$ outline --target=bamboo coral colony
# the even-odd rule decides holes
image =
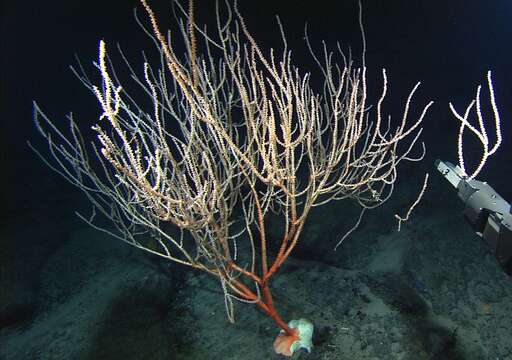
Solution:
[[[383,69],[383,87],[371,121],[368,113],[366,67],[358,68],[340,52],[342,65],[334,63],[334,55],[324,48],[322,58],[317,58],[308,42],[309,51],[319,66],[324,85],[322,94],[315,92],[310,84],[311,74],[303,74],[292,64],[291,53],[283,36],[284,50],[279,54],[272,49],[266,56],[251,35],[236,5],[227,8],[223,17],[217,3],[216,14],[217,24],[216,35],[208,33],[194,22],[194,7],[191,0],[187,12],[176,2],[185,20],[180,22],[180,31],[187,51],[184,57],[177,54],[174,33],[163,33],[151,8],[145,0],[140,0],[150,19],[153,34],[162,60],[160,67],[154,68],[145,62],[142,77],[133,72],[132,77],[149,97],[153,108],[145,108],[121,86],[109,61],[105,43],[101,40],[98,66],[102,79],[102,86],[94,86],[85,75],[78,75],[97,97],[103,112],[95,129],[99,140],[93,151],[101,166],[92,165],[76,122],[70,115],[71,136],[65,137],[35,104],[36,123],[50,145],[52,155],[58,164],[54,169],[84,191],[99,212],[111,220],[115,228],[102,230],[140,249],[206,272],[218,278],[224,291],[229,319],[233,318],[232,299],[254,303],[277,323],[282,330],[273,345],[277,352],[290,356],[299,347],[311,349],[312,323],[303,319],[285,322],[278,313],[273,302],[269,282],[290,255],[297,243],[310,210],[331,200],[354,199],[365,210],[379,206],[391,196],[397,174],[396,167],[403,160],[416,160],[411,155],[421,132],[421,124],[432,101],[423,108],[412,123],[409,119],[410,105],[419,83],[411,91],[406,101],[400,123],[395,127],[383,120],[382,105],[387,92],[387,75]],[[265,230],[267,216],[271,211],[284,218],[283,236],[277,246],[269,246]],[[235,207],[243,210],[243,230],[234,234],[232,228]],[[173,224],[181,231],[178,237],[165,230],[165,223]],[[96,227],[93,217],[83,219]],[[277,254],[271,254],[270,248],[277,248]],[[297,174],[306,173],[300,180]]]

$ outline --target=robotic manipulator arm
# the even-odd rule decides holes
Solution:
[[[464,217],[474,230],[480,236],[489,244],[491,251],[505,271],[508,275],[512,276],[512,209],[510,204],[505,200],[490,186],[485,182],[474,180],[470,180],[461,170],[459,166],[455,166],[449,162],[440,160],[436,160],[435,165],[437,169],[451,185],[457,189],[459,198],[465,203]]]

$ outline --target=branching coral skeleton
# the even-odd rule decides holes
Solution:
[[[265,51],[257,45],[235,3],[222,11],[218,2],[216,9],[217,28],[211,34],[194,22],[192,2],[187,10],[175,3],[181,15],[178,32],[163,33],[147,0],[140,0],[151,22],[153,40],[157,46],[161,63],[156,67],[145,60],[141,75],[130,63],[123,52],[119,51],[140,91],[132,96],[121,83],[109,57],[106,41],[100,41],[97,67],[102,79],[102,85],[94,85],[82,71],[75,72],[98,100],[102,113],[94,128],[98,140],[90,144],[83,138],[77,122],[69,115],[69,134],[64,133],[35,105],[35,123],[48,142],[50,154],[44,161],[86,194],[94,207],[93,215],[102,214],[112,222],[112,229],[96,225],[95,217],[80,216],[92,226],[142,250],[208,273],[219,279],[225,295],[229,318],[233,320],[232,300],[255,304],[283,330],[275,343],[276,351],[290,356],[297,347],[311,348],[312,325],[307,320],[284,322],[274,304],[269,283],[296,247],[311,209],[334,200],[353,199],[365,210],[379,206],[391,196],[397,176],[397,166],[403,161],[419,161],[424,155],[412,156],[422,130],[421,126],[432,101],[415,112],[412,102],[419,85],[414,86],[406,100],[398,126],[384,114],[384,103],[388,90],[387,72],[382,70],[382,92],[371,112],[367,97],[367,71],[364,60],[360,69],[340,51],[332,54],[324,44],[320,57],[307,42],[312,57],[320,68],[319,74],[302,73],[294,64],[283,34],[283,51]],[[267,219],[271,211],[284,219],[281,240],[267,238]],[[310,80],[319,75],[324,85],[320,92],[314,90]],[[179,36],[186,49],[184,56],[176,51]],[[174,225],[180,233],[168,231],[168,224]],[[235,217],[237,208],[243,215],[240,222]]]
[[[463,173],[467,175],[470,180],[474,179],[482,170],[489,157],[493,155],[500,146],[502,142],[501,121],[495,98],[494,89],[492,81],[491,71],[487,72],[487,82],[491,108],[494,120],[496,141],[493,146],[489,149],[489,140],[486,129],[484,120],[481,109],[481,85],[478,85],[475,97],[468,105],[462,115],[456,110],[452,103],[449,103],[449,107],[453,115],[460,123],[457,146],[459,166]],[[463,149],[463,135],[466,128],[477,137],[480,142],[483,151],[482,156],[476,168],[471,174],[467,174],[464,158]],[[473,108],[476,115],[478,124],[478,128],[471,124],[469,119],[472,114]]]

